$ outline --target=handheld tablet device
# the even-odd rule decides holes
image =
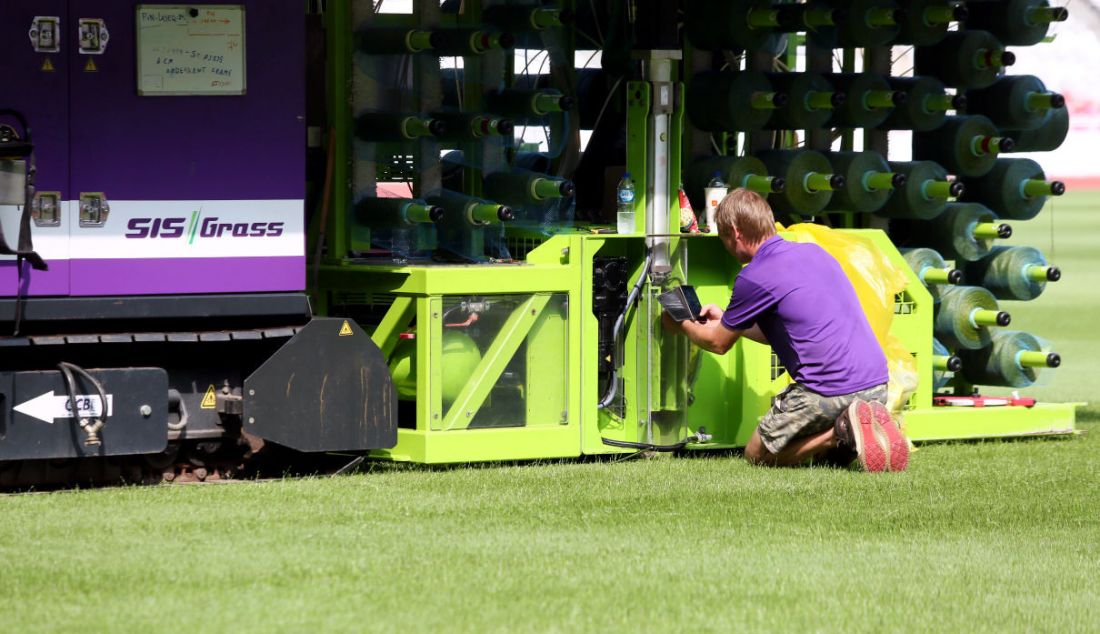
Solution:
[[[695,320],[702,321],[699,317],[701,310],[701,304],[693,287],[689,285],[680,285],[657,296],[661,304],[676,321]]]

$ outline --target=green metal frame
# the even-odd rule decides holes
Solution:
[[[511,228],[508,235],[541,241],[519,264],[411,265],[376,264],[347,258],[349,240],[351,128],[348,87],[351,74],[350,0],[330,0],[328,17],[328,76],[332,92],[329,117],[335,129],[332,204],[324,232],[329,254],[316,271],[315,307],[322,315],[332,311],[334,296],[360,295],[393,297],[371,336],[386,357],[393,355],[402,333],[415,329],[416,379],[415,419],[399,429],[396,447],[371,453],[375,458],[426,463],[555,458],[629,451],[604,445],[603,439],[673,443],[703,426],[715,440],[694,450],[744,446],[773,396],[791,380],[779,370],[770,347],[743,339],[726,356],[691,350],[684,339],[662,334],[654,288],[648,288],[629,315],[623,337],[622,408],[600,409],[598,322],[592,311],[594,257],[623,255],[632,263],[631,282],[639,275],[646,250],[644,221],[634,235],[595,234],[579,229],[565,229],[549,237]],[[931,345],[933,300],[883,231],[847,229],[867,238],[908,276],[908,287],[898,296],[891,331],[916,357],[920,386],[907,405],[904,424],[914,441],[1073,432],[1075,406],[1068,404],[973,409],[933,407]],[[448,297],[510,295],[524,298],[505,320],[453,402],[444,402],[443,311]],[[669,280],[694,284],[703,303],[725,304],[740,267],[715,235],[670,238],[673,267]],[[491,398],[499,377],[526,342],[528,353],[566,367],[564,381],[540,382],[539,366],[528,363],[525,378],[528,417],[513,427],[471,427],[471,422]],[[626,85],[627,166],[638,184],[647,182],[647,127],[653,90],[648,82],[632,81]],[[679,97],[669,125],[671,174],[678,179],[684,145],[683,84],[675,83]],[[645,218],[646,190],[640,185],[635,198],[636,217]],[[555,294],[566,296],[564,316],[546,309]],[[670,203],[670,227],[678,226],[679,205],[674,195]],[[481,87],[467,81],[467,102],[474,106]],[[310,228],[311,245],[321,237],[317,217]],[[477,11],[447,22],[475,23]],[[854,227],[855,217],[840,215],[843,226]],[[527,425],[535,413],[545,422]],[[845,53],[846,68],[855,59]]]

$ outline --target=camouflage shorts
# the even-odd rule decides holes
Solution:
[[[884,384],[849,394],[834,396],[820,395],[796,383],[793,383],[773,398],[772,407],[761,419],[758,429],[762,441],[766,449],[773,454],[779,453],[793,440],[823,432],[832,426],[839,414],[857,398],[869,401],[877,401],[886,404],[888,387]]]

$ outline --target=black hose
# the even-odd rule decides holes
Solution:
[[[645,259],[640,273],[628,296],[622,312],[616,320],[613,329],[612,339],[613,349],[613,358],[611,375],[605,395],[598,404],[597,409],[605,409],[610,405],[617,395],[618,383],[618,372],[623,363],[621,347],[619,341],[622,329],[625,323],[627,314],[637,300],[648,277],[652,260],[652,255],[648,254]]]
[[[640,451],[675,452],[683,449],[689,444],[709,440],[710,437],[701,430],[699,433],[693,434],[674,444],[668,445],[658,445],[650,443],[634,442],[617,440],[604,437],[601,438],[603,444],[614,447],[621,448],[636,449]]]
[[[84,369],[71,363],[66,362],[62,362],[57,365],[66,377],[67,384],[69,388],[70,403],[73,408],[74,417],[79,418],[79,411],[76,407],[75,394],[75,383],[70,372],[74,372],[87,380],[93,386],[96,391],[101,403],[100,416],[94,417],[99,419],[105,424],[108,417],[108,402],[105,391],[100,382]]]
[[[58,367],[66,386],[66,391],[69,398],[70,408],[73,414],[74,418],[79,418],[79,410],[75,395],[77,390],[75,380],[71,370],[62,362]]]

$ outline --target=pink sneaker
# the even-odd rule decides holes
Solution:
[[[887,454],[887,470],[892,471],[906,471],[909,459],[909,443],[901,431],[887,408],[881,402],[873,401],[869,403],[875,425],[879,427],[885,436],[888,445]]]
[[[874,413],[870,403],[856,398],[840,416],[846,419],[851,441],[855,447],[858,461],[863,470],[870,472],[882,472],[887,470],[888,462],[887,448],[881,433],[877,432]]]

